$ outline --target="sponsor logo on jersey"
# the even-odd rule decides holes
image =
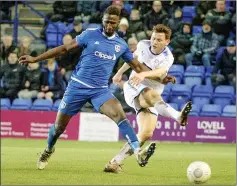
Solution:
[[[95,51],[94,55],[100,58],[105,59],[112,60],[116,60],[116,58],[115,54],[112,56],[108,55],[98,51]]]

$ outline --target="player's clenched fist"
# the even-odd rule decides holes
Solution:
[[[122,75],[121,75],[117,73],[118,74],[114,74],[116,75],[112,78],[114,84],[118,85],[121,81],[122,79]]]
[[[176,78],[174,76],[168,75],[163,79],[162,84],[169,84],[167,83],[172,82],[174,85],[176,82]]]
[[[25,56],[21,56],[18,61],[19,61],[20,64],[26,64],[31,63],[35,63],[35,57],[34,57],[27,55],[23,55]]]

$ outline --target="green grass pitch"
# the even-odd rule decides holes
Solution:
[[[51,158],[49,163],[45,170],[36,170],[36,164],[38,157],[37,153],[44,149],[46,140],[38,140],[2,139],[1,148],[1,184],[53,184],[72,184],[76,185],[83,184],[106,184],[110,185],[115,184],[139,184],[148,185],[170,184],[189,185],[186,175],[186,170],[189,164],[194,161],[199,160],[207,162],[211,166],[212,174],[210,179],[206,184],[215,185],[213,184],[231,185],[235,185],[236,181],[236,148],[235,144],[217,144],[173,143],[157,143],[157,150],[147,166],[143,168],[139,167],[136,162],[134,156],[129,158],[124,161],[124,171],[119,174],[105,173],[102,171],[105,165],[119,150],[124,142],[112,143],[90,142],[68,141],[58,140],[55,153]]]

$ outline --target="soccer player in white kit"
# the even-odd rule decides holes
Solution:
[[[181,112],[177,111],[163,101],[161,95],[164,89],[163,79],[167,74],[169,69],[172,65],[174,60],[172,53],[167,46],[170,41],[171,32],[170,28],[162,24],[158,24],[153,29],[152,35],[150,40],[142,40],[137,44],[137,49],[134,53],[135,57],[141,62],[151,69],[151,71],[137,73],[133,70],[129,79],[123,85],[125,100],[127,104],[135,109],[137,113],[138,132],[137,136],[140,142],[141,146],[152,137],[157,121],[158,114],[174,119],[184,127],[187,123],[187,116],[192,107],[192,101],[188,102],[184,107]],[[109,172],[118,173],[121,169],[121,165],[122,161],[133,154],[128,143],[126,143],[118,154],[105,166],[104,171]],[[113,78],[113,82],[117,84],[121,83],[123,73],[130,68],[126,63],[119,69],[119,70]],[[175,83],[175,78],[172,82]]]

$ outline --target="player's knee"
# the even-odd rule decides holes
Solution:
[[[161,100],[162,100],[161,94],[160,96],[157,92],[156,92],[150,89],[144,89],[143,94],[144,99],[148,105],[152,107],[153,105],[154,107],[155,103]]]
[[[126,117],[124,111],[119,111],[115,112],[112,112],[110,113],[111,117],[111,119],[117,123],[120,121],[125,119]]]
[[[122,120],[126,118],[126,116],[121,106],[114,106],[116,105],[112,106],[115,108],[113,110],[112,108],[109,112],[108,110],[110,118],[117,123]]]

